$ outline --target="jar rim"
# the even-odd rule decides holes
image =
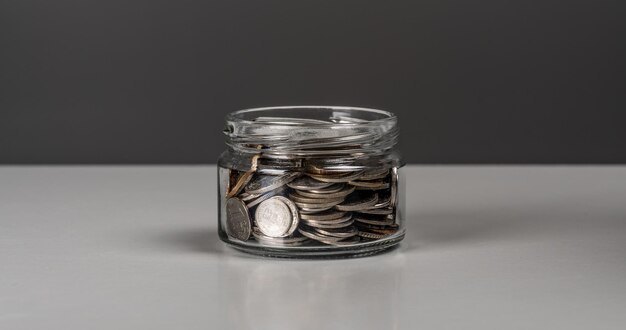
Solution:
[[[244,109],[230,113],[226,116],[226,126],[224,130],[227,145],[237,151],[251,153],[263,153],[265,157],[283,158],[300,157],[322,157],[348,155],[360,155],[364,157],[371,157],[378,154],[387,154],[397,144],[399,133],[397,116],[389,111],[368,108],[344,106],[300,106],[275,106]]]
[[[375,119],[362,121],[362,122],[343,123],[339,125],[362,126],[378,125],[383,123],[396,121],[397,119],[396,115],[389,111],[374,108],[347,106],[325,105],[294,105],[292,106],[273,106],[246,108],[228,113],[225,118],[227,122],[232,121],[247,125],[263,125],[264,123],[249,119],[244,118],[245,115],[252,114],[261,114],[264,112],[268,112],[278,110],[292,110],[296,111],[307,110],[329,110],[357,112],[372,115],[379,115],[382,117]],[[330,128],[339,124],[328,121],[330,122],[324,124],[320,123],[315,125],[321,128],[325,126]],[[294,125],[284,124],[286,126],[292,126]]]

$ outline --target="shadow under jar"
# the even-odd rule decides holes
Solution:
[[[373,109],[332,106],[287,106],[247,109],[227,114],[225,131],[227,150],[220,156],[218,164],[219,234],[221,240],[238,249],[249,253],[277,257],[352,257],[370,255],[397,245],[404,238],[404,183],[398,170],[404,165],[395,149],[398,139],[397,117],[390,112]]]

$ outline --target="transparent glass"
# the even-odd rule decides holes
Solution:
[[[227,114],[225,131],[227,150],[221,155],[218,163],[219,233],[221,240],[242,251],[273,257],[346,257],[370,255],[397,245],[404,238],[404,181],[401,171],[402,161],[395,149],[398,139],[397,118],[392,113],[374,109],[328,106],[291,106],[248,109]]]

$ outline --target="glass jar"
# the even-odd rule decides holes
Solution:
[[[278,257],[345,257],[370,255],[397,245],[404,238],[404,184],[399,171],[403,164],[395,149],[399,134],[396,116],[390,112],[374,109],[333,106],[287,106],[240,110],[227,115],[225,131],[227,149],[218,160],[219,238],[235,248],[249,253]]]

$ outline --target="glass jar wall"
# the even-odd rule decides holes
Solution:
[[[308,106],[293,106],[249,109],[235,112],[227,115],[225,132],[227,149],[220,157],[218,174],[219,236],[226,243],[245,252],[275,257],[312,257],[363,256],[382,251],[399,243],[404,236],[404,183],[400,171],[403,164],[395,148],[398,138],[397,119],[392,113],[380,110],[348,107]]]

